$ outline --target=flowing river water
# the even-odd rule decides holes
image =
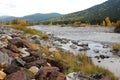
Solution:
[[[69,27],[65,26],[67,27],[50,26],[40,26],[36,25],[38,26],[30,26],[30,28],[36,29],[49,34],[53,34],[58,37],[78,41],[82,43],[88,43],[88,48],[89,46],[90,50],[86,51],[87,55],[91,58],[94,64],[108,69],[112,72],[118,77],[120,78],[120,67],[119,69],[120,63],[120,57],[116,55],[112,55],[114,54],[111,52],[112,49],[110,44],[113,43],[119,43],[120,45],[120,34],[114,33],[113,32],[114,28],[100,27]],[[74,54],[76,54],[80,51],[78,49],[80,48],[78,45],[76,49],[71,49],[70,46],[72,43],[70,42],[66,44],[62,44],[62,46],[61,47],[72,52],[74,52]],[[102,55],[109,56],[109,58],[101,59],[96,58],[94,57],[99,55]],[[100,51],[98,52],[95,51]]]

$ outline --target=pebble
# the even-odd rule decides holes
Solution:
[[[36,74],[39,70],[39,68],[35,66],[33,66],[29,68],[29,72],[30,71],[34,74]]]
[[[6,73],[5,73],[2,71],[0,71],[0,80],[2,80],[6,77]]]

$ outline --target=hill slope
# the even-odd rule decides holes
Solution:
[[[54,21],[57,22],[67,22],[65,23],[70,22],[78,21],[85,22],[87,21],[94,24],[95,23],[100,23],[103,19],[104,21],[105,17],[111,17],[109,18],[113,21],[120,20],[120,0],[109,0],[101,4],[97,5],[85,10],[69,14],[65,15],[62,16],[57,18],[51,19],[54,23]]]
[[[8,16],[0,16],[0,21],[4,22],[12,20],[18,17]]]
[[[35,14],[29,15],[22,17],[22,19],[30,21],[40,21],[46,19],[57,17],[62,15],[58,13],[53,13],[45,14],[37,13]]]
[[[46,19],[57,17],[62,15],[58,13],[51,13],[47,14],[37,13],[36,14],[28,15],[23,17],[19,17],[20,18],[24,20],[33,21],[35,22],[40,21]],[[0,19],[0,21],[3,21],[4,22],[12,20],[18,18],[18,17],[8,16],[1,16]]]

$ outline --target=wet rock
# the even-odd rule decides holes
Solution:
[[[58,41],[56,41],[52,43],[54,44],[52,45],[57,46],[62,46],[60,42]]]
[[[78,41],[72,40],[71,42],[76,45],[78,44]]]
[[[101,63],[101,61],[98,61],[98,63]]]
[[[78,72],[71,72],[73,73],[69,73],[66,77],[66,80],[93,80],[95,79],[85,76],[84,76]]]
[[[16,72],[15,72],[9,75],[4,79],[6,80],[30,80],[32,79],[28,76],[22,71],[18,71]]]
[[[2,71],[0,71],[0,80],[2,80],[6,77],[6,73],[5,73]]]
[[[98,55],[100,56],[95,56],[95,58],[100,59],[101,58],[102,59],[109,58],[109,56],[105,55]]]
[[[8,74],[9,74],[19,71],[17,70],[21,70],[19,69],[21,68],[16,65],[8,65],[8,66],[4,68],[4,72]]]
[[[11,63],[13,59],[10,57],[9,57],[7,53],[4,53],[0,51],[0,63],[5,63],[7,65],[11,64]]]
[[[99,50],[97,49],[92,50],[96,53],[99,53]]]
[[[82,47],[78,50],[81,51],[85,51],[88,50]]]
[[[68,43],[69,40],[63,38],[61,41],[61,44],[65,44]]]
[[[109,48],[109,45],[105,44],[104,43],[103,48]]]
[[[29,72],[30,71],[34,74],[36,74],[39,70],[39,68],[35,66],[33,66],[29,68]]]
[[[69,46],[73,49],[77,49],[77,46],[73,44]]]
[[[105,76],[101,73],[95,73],[97,74],[93,74],[89,77],[93,77],[91,78],[95,79],[99,80],[103,78]]]
[[[33,66],[41,67],[42,65],[46,63],[46,60],[44,59],[40,59],[42,60],[38,60],[28,63],[25,64],[25,68],[29,68]]]
[[[24,57],[30,56],[30,53],[26,51],[28,49],[26,48],[22,48],[21,52],[21,56]]]
[[[15,58],[16,62],[20,65],[23,66],[27,63],[24,61],[20,58]]]
[[[85,50],[89,50],[91,49],[87,46],[83,46],[83,47]]]
[[[105,57],[107,56],[103,55],[98,56],[102,59],[107,58]]]
[[[55,66],[59,68],[60,70],[60,72],[62,72],[69,69],[70,66],[65,63],[58,61],[55,60],[50,58],[47,58],[47,62],[51,64],[51,66]]]
[[[78,42],[78,44],[76,45],[81,46],[88,46],[88,43]]]

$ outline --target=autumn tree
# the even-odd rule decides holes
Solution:
[[[103,20],[101,24],[102,26],[106,26],[106,22]]]
[[[107,26],[111,26],[111,22],[109,17],[107,17],[106,16],[105,21],[107,25]]]

